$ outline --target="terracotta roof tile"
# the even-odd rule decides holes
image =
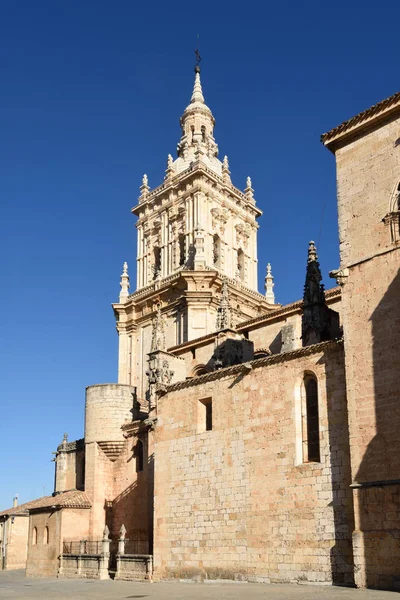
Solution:
[[[366,124],[374,118],[385,114],[400,106],[400,92],[398,92],[393,95],[383,100],[342,123],[328,132],[321,135],[321,141],[324,145],[328,145],[335,138],[345,133],[355,129],[363,124]]]
[[[28,502],[15,507],[10,508],[0,512],[0,516],[25,516],[29,515],[29,511],[39,509],[46,508],[54,506],[58,508],[90,508],[91,504],[86,494],[81,491],[73,490],[50,496],[45,496]]]

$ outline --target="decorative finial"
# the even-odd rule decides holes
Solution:
[[[128,266],[127,262],[124,262],[123,267],[123,271],[121,275],[120,285],[121,289],[119,296],[119,299],[120,303],[124,303],[129,296],[129,289],[130,285],[129,283]]]
[[[317,250],[314,241],[310,241],[309,243],[308,252],[308,263],[313,261],[317,261],[318,257],[317,254]]]
[[[64,433],[63,436],[63,443],[67,443],[68,441],[68,433]]]
[[[222,176],[225,182],[230,182],[230,174],[228,157],[225,155],[223,159],[222,166]]]
[[[249,200],[253,200],[253,195],[254,191],[252,187],[252,182],[250,177],[247,177],[246,182],[246,187],[244,191],[246,196]]]
[[[126,528],[124,524],[122,524],[120,529],[119,531],[120,539],[125,539],[126,533],[127,532]]]
[[[103,532],[103,540],[108,540],[109,538],[109,529],[107,525],[105,525]]]
[[[265,285],[265,296],[267,301],[272,304],[275,304],[275,296],[273,290],[275,284],[274,283],[274,278],[272,275],[271,264],[269,263],[268,262],[266,270]]]
[[[150,189],[150,188],[148,184],[148,178],[146,174],[144,174],[142,180],[142,184],[140,188],[141,194],[142,199],[144,199],[149,191]]]
[[[165,179],[171,179],[175,173],[174,167],[173,162],[174,164],[173,158],[171,154],[168,154],[167,160],[167,164],[166,173]]]

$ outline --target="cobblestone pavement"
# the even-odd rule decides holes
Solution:
[[[126,600],[142,599],[151,600],[312,600],[394,600],[396,596],[391,592],[320,586],[292,585],[269,585],[238,583],[209,583],[205,584],[185,583],[141,583],[110,581],[54,579],[39,579],[25,578],[24,571],[14,571],[6,572],[0,571],[0,600],[68,600],[73,598],[77,600]]]

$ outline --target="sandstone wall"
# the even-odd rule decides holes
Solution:
[[[349,489],[350,475],[344,369],[342,349],[336,344],[325,344],[319,353],[297,353],[298,358],[275,359],[268,364],[255,360],[253,370],[246,374],[238,366],[236,374],[204,382],[204,376],[159,398],[157,427],[154,434],[155,452],[155,515],[154,560],[156,577],[178,577],[239,578],[266,581],[352,582],[351,532],[352,528],[352,496]],[[318,377],[321,463],[302,463],[301,385],[304,375],[309,370]],[[207,398],[212,400],[212,431],[199,428],[199,411]]]
[[[386,123],[350,143],[336,152],[337,170],[341,268],[348,268],[349,272],[342,288],[342,315],[345,337],[346,366],[352,469],[353,478],[358,487],[355,492],[356,523],[354,539],[357,584],[394,589],[400,588],[400,488],[395,481],[400,479],[399,443],[400,411],[398,392],[398,380],[400,369],[400,345],[398,333],[400,324],[400,253],[398,245],[392,241],[389,226],[382,221],[390,210],[394,192],[400,180],[400,118]]]
[[[9,517],[3,526],[6,532],[6,564],[5,566],[7,570],[20,569],[25,569],[26,567],[27,554],[29,519],[27,516],[17,516],[15,517]]]
[[[107,522],[112,539],[118,539],[121,526],[125,524],[127,540],[135,540],[140,531],[140,538],[144,537],[149,540],[152,527],[152,514],[149,510],[149,499],[153,492],[149,487],[152,479],[153,457],[149,455],[147,435],[141,435],[140,440],[143,445],[143,470],[138,470],[139,463],[135,451],[138,440],[136,436],[128,438],[123,451],[113,465],[113,475],[114,483],[112,507],[109,512]]]
[[[29,520],[28,553],[27,568],[26,573],[27,577],[33,576],[56,577],[58,569],[58,558],[61,552],[61,514],[60,510],[32,513]],[[48,543],[46,543],[45,532],[46,526],[49,532]],[[34,543],[34,527],[37,532],[36,543]]]

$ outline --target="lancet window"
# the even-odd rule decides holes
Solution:
[[[302,426],[303,448],[303,462],[320,462],[320,442],[319,419],[318,394],[318,383],[316,377],[312,374],[306,374],[303,383],[304,388],[302,412]]]

